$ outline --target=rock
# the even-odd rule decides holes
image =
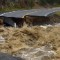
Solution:
[[[25,60],[21,58],[14,57],[5,53],[0,53],[0,60]]]

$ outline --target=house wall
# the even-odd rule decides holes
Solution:
[[[38,16],[26,16],[25,19],[26,23],[28,26],[32,26],[33,24],[33,26],[38,25],[49,24],[50,22],[50,21],[49,17],[40,16],[42,17]]]
[[[12,18],[13,21],[16,22],[16,23],[18,27],[22,27],[24,23],[24,19],[20,18]]]

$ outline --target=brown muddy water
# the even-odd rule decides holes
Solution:
[[[41,26],[37,26],[27,27],[25,26],[21,28],[17,28],[7,27],[3,28],[5,27],[0,27],[0,35],[4,40],[3,39],[4,43],[0,44],[0,52],[5,53],[6,53],[15,57],[17,57],[27,60],[60,60],[60,27],[58,26],[59,27],[55,26],[49,26],[51,25],[47,26],[49,27],[43,26],[39,27]],[[44,28],[45,27],[47,28]]]

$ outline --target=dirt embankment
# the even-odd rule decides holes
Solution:
[[[14,54],[20,50],[22,50],[26,48],[34,47],[34,48],[43,46],[48,43],[52,44],[53,46],[53,50],[57,52],[57,57],[60,57],[60,27],[49,27],[46,29],[43,28],[38,26],[34,26],[36,27],[28,27],[16,28],[8,27],[10,28],[6,27],[8,28],[1,27],[0,30],[0,35],[5,39],[5,43],[4,44],[0,44],[0,52],[9,53],[10,54]]]

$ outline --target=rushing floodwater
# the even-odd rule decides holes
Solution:
[[[53,47],[50,45],[46,45],[44,46],[43,46],[39,48],[30,48],[29,50],[23,51],[21,55],[20,56],[20,57],[25,59],[26,60],[52,60],[52,59],[55,55],[56,53],[50,49]],[[19,56],[19,54],[15,55],[18,56]]]

